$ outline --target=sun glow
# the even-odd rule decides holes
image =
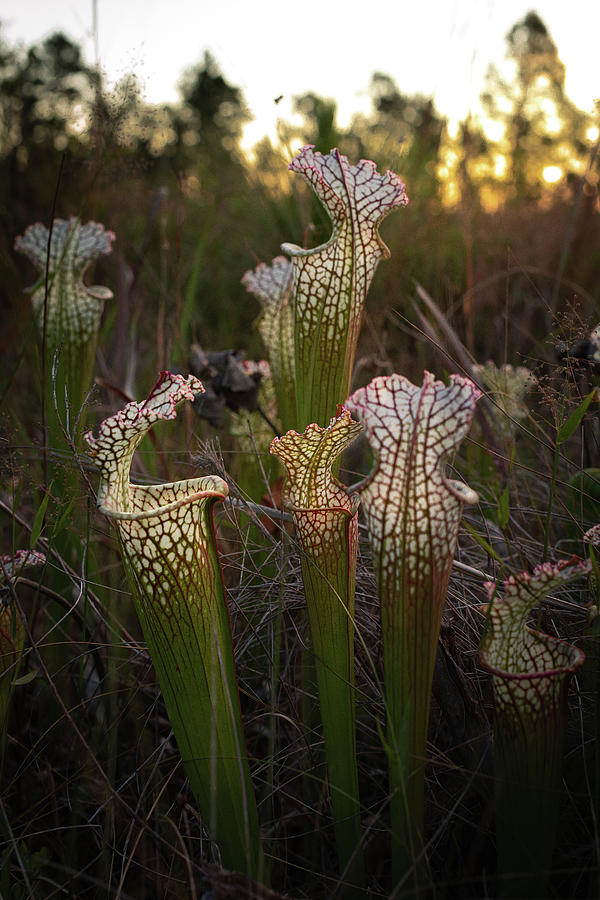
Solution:
[[[542,173],[545,182],[549,184],[554,184],[561,180],[563,176],[563,171],[561,167],[555,165],[545,166]]]

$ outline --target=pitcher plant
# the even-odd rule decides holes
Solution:
[[[271,452],[281,458],[288,472],[284,501],[292,512],[300,551],[301,565],[315,664],[337,846],[343,880],[360,892],[364,877],[361,847],[360,807],[356,753],[354,655],[354,600],[358,539],[358,497],[349,495],[332,473],[332,465],[363,428],[352,419],[348,410],[341,407],[326,429],[311,423],[302,434],[291,431],[271,443]]]
[[[189,781],[212,838],[218,843],[224,866],[256,878],[264,878],[257,812],[243,735],[230,625],[213,523],[213,505],[228,495],[227,483],[217,476],[198,477],[169,484],[136,485],[129,482],[129,470],[136,447],[156,422],[175,418],[177,406],[204,390],[198,379],[163,372],[145,401],[132,403],[103,422],[96,438],[89,432],[84,438],[100,473],[98,507],[117,527],[124,562],[137,611]]]
[[[367,437],[376,458],[376,466],[359,491],[367,523],[381,608],[385,700],[387,717],[386,742],[390,768],[392,862],[394,885],[413,873],[423,849],[424,775],[431,690],[437,645],[463,505],[477,503],[477,494],[461,482],[446,478],[445,463],[468,432],[480,392],[470,380],[453,374],[447,386],[426,371],[420,389],[401,375],[381,376],[352,394],[346,404],[365,426]]]
[[[487,629],[481,643],[481,661],[492,676],[494,695],[494,746],[496,833],[498,861],[498,894],[502,898],[546,897],[558,821],[568,688],[572,675],[585,661],[582,651],[566,642],[527,626],[531,609],[538,606],[549,594],[591,572],[591,563],[574,558],[557,564],[545,563],[536,567],[531,574],[524,572],[508,578],[500,584],[488,582]]]
[[[44,343],[45,367],[44,378],[48,397],[53,401],[55,393],[60,415],[65,420],[65,389],[70,409],[77,415],[91,385],[97,337],[105,301],[112,298],[113,294],[109,288],[97,285],[89,286],[84,283],[84,276],[94,260],[111,253],[115,235],[101,224],[91,221],[82,226],[76,217],[68,220],[54,219],[51,237],[48,228],[41,223],[36,223],[28,227],[23,235],[15,238],[15,250],[27,255],[39,272],[38,280],[29,290],[39,334]],[[52,383],[52,365],[54,356],[58,351],[59,355],[54,387]],[[48,281],[46,291],[46,272]]]

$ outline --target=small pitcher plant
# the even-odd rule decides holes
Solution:
[[[34,311],[40,337],[46,336],[46,381],[48,392],[52,389],[51,381],[53,356],[60,348],[60,356],[55,387],[57,402],[62,415],[66,389],[70,408],[78,412],[90,388],[98,333],[105,300],[113,298],[112,290],[103,286],[84,284],[84,276],[94,260],[111,253],[115,235],[101,224],[92,221],[82,226],[77,218],[54,220],[51,237],[48,228],[39,222],[29,226],[23,235],[16,238],[15,249],[28,256],[41,275],[30,289]],[[46,270],[48,274],[48,289],[46,293]]]
[[[378,463],[359,492],[366,517],[381,605],[381,612],[387,730],[386,738],[390,772],[393,883],[398,884],[411,870],[423,849],[424,773],[431,690],[437,645],[463,505],[476,503],[479,497],[463,483],[446,478],[445,462],[458,446],[469,429],[480,392],[470,380],[453,374],[447,386],[426,372],[420,389],[399,375],[380,377],[353,393],[345,405],[362,421]]]
[[[482,365],[473,365],[472,370],[474,376],[485,389],[494,405],[496,411],[500,436],[509,441],[513,441],[521,423],[526,420],[528,413],[526,402],[526,397],[536,384],[536,380],[532,372],[524,366],[514,367],[508,363],[498,367],[491,360]]]
[[[163,372],[144,403],[132,402],[101,424],[97,438],[88,433],[84,439],[101,474],[98,495],[99,510],[117,525],[123,557],[138,614],[189,780],[210,833],[219,846],[224,866],[254,877],[264,877],[257,813],[244,742],[230,626],[212,518],[213,505],[228,496],[227,482],[213,475],[167,484],[141,486],[129,482],[129,470],[137,445],[156,422],[175,418],[177,406],[204,390],[197,379]]]
[[[591,564],[574,558],[555,565],[546,562],[534,569],[532,575],[526,572],[508,578],[502,584],[486,583],[490,603],[484,609],[488,615],[488,627],[481,643],[481,661],[492,676],[494,692],[494,754],[496,822],[499,884],[499,896],[507,898],[547,897],[547,877],[551,867],[559,809],[561,775],[569,682],[573,673],[584,663],[584,654],[576,647],[526,626],[530,611],[554,591],[591,572]]]
[[[293,270],[291,262],[287,258],[280,256],[274,259],[271,266],[261,263],[252,271],[247,271],[241,281],[248,291],[258,297],[264,308],[258,320],[258,329],[268,354],[280,422],[284,432],[292,428],[296,420],[294,347],[294,326],[292,296]]]
[[[313,648],[315,653],[318,690],[340,867],[348,883],[359,888],[365,883],[360,842],[361,834],[355,726],[354,647],[354,600],[358,537],[358,498],[349,496],[332,473],[332,464],[362,430],[362,426],[352,420],[348,410],[341,408],[326,429],[311,423],[302,434],[291,431],[271,443],[271,452],[281,458],[288,472],[285,496],[286,505],[291,509],[301,552],[301,566]]]

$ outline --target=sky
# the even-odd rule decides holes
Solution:
[[[338,99],[339,123],[346,126],[353,111],[370,111],[367,89],[373,71],[388,73],[404,94],[421,93],[432,96],[439,111],[455,122],[475,111],[489,62],[502,63],[506,32],[533,7],[547,25],[566,67],[566,92],[579,107],[592,112],[595,99],[600,99],[600,73],[597,66],[600,4],[597,0],[425,0],[324,0],[294,0],[95,0],[98,27],[94,33],[94,0],[2,0],[0,11],[3,35],[11,45],[22,40],[27,46],[60,29],[82,46],[88,62],[99,61],[111,85],[133,70],[140,79],[144,98],[152,104],[177,100],[176,85],[185,68],[200,62],[205,50],[211,50],[228,82],[241,88],[255,120],[246,128],[245,145],[253,143],[266,133],[274,136],[278,116],[291,118],[292,96],[309,92]]]

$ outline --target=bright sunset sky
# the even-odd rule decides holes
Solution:
[[[247,129],[245,144],[255,142],[266,132],[273,133],[277,116],[290,117],[291,96],[311,91],[338,99],[340,124],[346,124],[353,111],[370,109],[366,92],[372,72],[378,70],[390,75],[404,93],[420,92],[433,95],[439,111],[455,120],[476,109],[488,62],[503,60],[506,32],[533,7],[542,18],[557,45],[567,73],[567,92],[581,108],[592,111],[594,99],[600,98],[600,74],[597,63],[600,26],[600,2],[592,0],[464,0],[353,0],[293,2],[282,0],[97,0],[99,60],[110,84],[132,70],[139,76],[147,102],[177,100],[176,84],[184,68],[199,62],[205,49],[211,50],[228,81],[241,88],[256,120]],[[94,62],[93,0],[1,0],[0,13],[5,38],[30,44],[59,29],[83,46],[88,61]],[[284,99],[276,106],[273,100],[282,94]]]

